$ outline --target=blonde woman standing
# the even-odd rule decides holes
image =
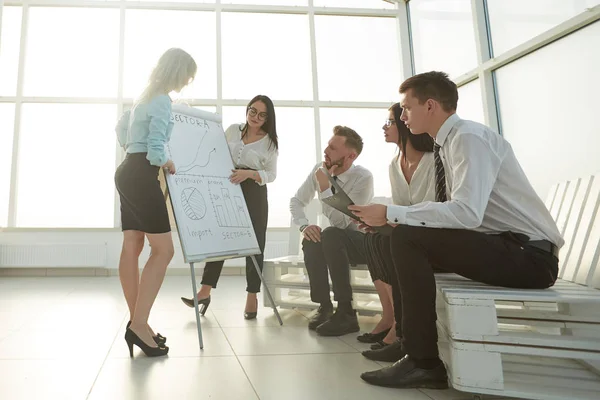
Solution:
[[[188,53],[178,48],[171,48],[163,54],[152,72],[147,86],[132,108],[121,117],[116,128],[119,142],[128,155],[117,169],[115,176],[116,187],[120,197],[123,244],[119,266],[119,274],[123,290],[130,312],[130,321],[127,326],[125,337],[132,358],[134,345],[138,346],[148,356],[162,356],[167,354],[169,349],[165,344],[167,338],[153,332],[148,323],[149,314],[162,283],[169,263],[174,252],[168,213],[158,178],[160,167],[174,175],[176,167],[167,157],[165,146],[169,139],[173,125],[171,121],[171,99],[168,93],[178,92],[192,81],[198,66]],[[145,237],[149,242],[153,250],[139,278],[138,258],[144,246]]]

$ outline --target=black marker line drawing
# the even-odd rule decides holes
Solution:
[[[178,171],[184,173],[192,171],[195,168],[203,168],[207,166],[210,162],[212,153],[216,152],[216,148],[213,148],[208,154],[207,160],[204,164],[200,165],[195,165],[198,156],[197,152],[196,157],[192,163],[188,165],[179,168]],[[199,147],[198,152],[201,151]]]
[[[199,220],[203,218],[206,214],[207,208],[206,203],[202,194],[195,188],[189,187],[182,191],[181,199],[184,212],[189,219],[194,220]]]
[[[249,220],[245,211],[243,199],[239,196],[231,196],[229,189],[220,185],[213,185],[212,191],[210,182],[209,184],[210,199],[213,206],[216,219],[219,226],[225,228],[249,228],[250,226]],[[229,178],[222,178],[225,182]]]

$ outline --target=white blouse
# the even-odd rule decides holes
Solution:
[[[435,201],[435,178],[434,157],[433,152],[425,152],[412,177],[410,184],[407,181],[401,169],[398,159],[399,156],[394,157],[389,167],[389,175],[392,192],[392,200],[394,205],[408,206],[429,201]]]
[[[225,133],[228,144],[233,161],[236,168],[247,168],[256,170],[261,178],[261,182],[256,184],[263,185],[273,182],[276,177],[278,152],[268,135],[253,143],[245,144],[241,137],[244,124],[234,124],[229,126]]]

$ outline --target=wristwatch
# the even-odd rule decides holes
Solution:
[[[300,232],[304,232],[303,231],[307,226],[308,228],[308,224],[305,224],[303,225],[299,228]]]

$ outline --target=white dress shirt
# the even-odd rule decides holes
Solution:
[[[560,248],[564,243],[555,223],[545,205],[535,192],[519,164],[509,143],[502,137],[483,125],[472,121],[462,120],[454,113],[441,126],[436,137],[436,143],[441,146],[440,154],[445,170],[448,201],[443,203],[435,202],[428,202],[407,207],[401,206],[387,206],[387,220],[392,223],[440,228],[468,229],[486,233],[498,233],[509,231],[528,235],[531,240],[547,239]]]
[[[274,181],[276,177],[278,152],[268,135],[253,143],[245,144],[241,137],[244,124],[233,124],[226,130],[225,134],[233,161],[236,168],[248,168],[256,170],[261,178],[261,182],[256,184],[263,185]]]
[[[428,201],[435,201],[435,178],[434,157],[432,152],[425,152],[412,176],[410,184],[409,185],[399,163],[398,156],[394,157],[389,167],[389,173],[392,195],[392,201],[394,205],[408,206]]]
[[[340,186],[355,204],[360,205],[367,205],[373,198],[374,194],[372,173],[362,166],[354,165],[345,172],[337,176],[337,181]],[[321,193],[318,182],[315,176],[316,170],[322,166],[321,161],[313,168],[305,181],[298,190],[294,197],[290,201],[290,209],[294,224],[301,226],[310,224],[305,214],[304,209],[314,197],[316,192],[319,199],[327,198],[333,195],[330,187]],[[349,228],[357,231],[357,226],[353,223],[351,218],[330,206],[321,202],[323,214],[328,218],[330,225],[343,229]]]

